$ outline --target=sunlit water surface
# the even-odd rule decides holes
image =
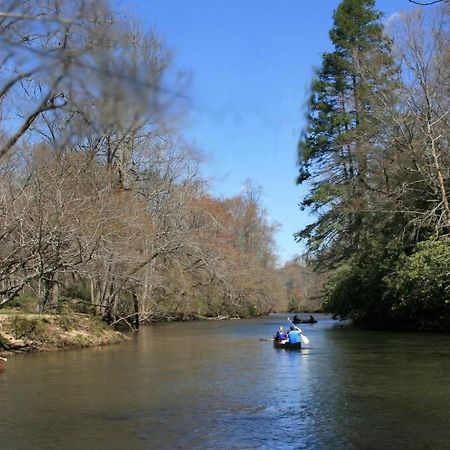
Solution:
[[[323,316],[316,325],[301,325],[310,342],[301,352],[274,349],[269,337],[287,316],[272,316],[265,319],[161,324],[141,329],[137,338],[128,343],[98,349],[15,356],[8,361],[6,371],[0,375],[0,449],[11,450],[87,449],[92,450],[183,449],[450,449],[450,335],[365,332],[345,327]]]

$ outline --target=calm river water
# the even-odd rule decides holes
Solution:
[[[144,328],[133,342],[97,349],[10,357],[6,371],[0,375],[0,448],[6,450],[22,450],[81,449],[85,450],[200,449],[450,449],[450,336],[423,334],[384,333],[358,331],[323,317],[314,325],[301,325],[310,342],[301,352],[274,349],[269,339],[286,316],[272,316],[265,319],[211,322],[171,323]]]

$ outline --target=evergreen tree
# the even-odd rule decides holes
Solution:
[[[298,184],[308,182],[311,190],[301,204],[302,209],[309,207],[318,216],[316,221],[297,233],[297,239],[306,239],[310,251],[318,257],[320,262],[332,267],[349,257],[355,250],[361,247],[374,219],[368,212],[371,200],[372,183],[380,183],[380,178],[376,176],[377,168],[375,155],[378,148],[383,146],[384,133],[380,133],[387,101],[394,101],[395,79],[396,69],[390,53],[390,42],[383,33],[383,27],[380,21],[381,15],[374,7],[374,0],[343,0],[334,13],[334,26],[329,33],[335,51],[323,55],[322,67],[313,82],[309,106],[307,127],[299,142],[299,167]]]
[[[323,54],[323,64],[313,83],[306,130],[299,142],[299,183],[307,183],[311,190],[301,205],[317,214],[317,221],[297,233],[297,239],[306,239],[310,251],[322,268],[333,269],[324,290],[325,308],[336,316],[383,327],[448,330],[450,326],[450,311],[447,305],[449,255],[450,201],[448,94],[448,9],[425,18],[418,12],[402,17],[403,29],[396,38],[396,62],[391,53],[391,43],[384,35],[379,13],[374,9],[374,0],[343,0],[334,14],[334,25],[330,33],[335,51]]]

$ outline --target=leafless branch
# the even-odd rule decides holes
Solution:
[[[421,2],[414,0],[407,0],[411,3],[422,6],[427,6],[435,4],[440,3],[448,2],[450,0],[436,0],[429,2]]]

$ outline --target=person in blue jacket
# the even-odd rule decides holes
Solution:
[[[300,341],[300,336],[302,331],[299,328],[295,329],[294,326],[291,326],[289,331],[288,336],[289,343],[293,343],[292,344],[301,342]]]

